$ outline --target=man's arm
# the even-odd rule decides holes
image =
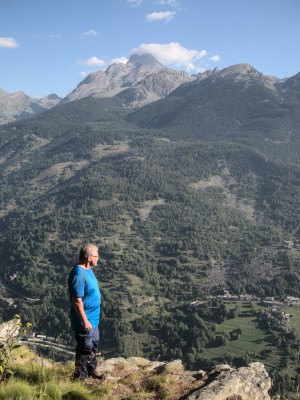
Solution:
[[[83,328],[86,330],[90,330],[92,329],[92,325],[91,324],[88,320],[85,313],[83,304],[82,299],[81,297],[77,298],[72,296],[71,299],[75,310],[83,324]]]

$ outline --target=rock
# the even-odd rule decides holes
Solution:
[[[131,357],[127,359],[127,361],[134,364],[139,367],[146,367],[150,365],[150,360],[140,357]]]
[[[11,337],[17,337],[20,331],[20,320],[16,319],[14,319],[7,322],[0,324],[0,342],[3,342],[6,338]]]
[[[118,385],[119,390],[128,390],[128,385],[133,387],[146,384],[146,379],[156,379],[161,374],[163,379],[160,384],[162,389],[170,390],[172,394],[172,399],[191,400],[271,400],[268,392],[271,386],[271,380],[265,369],[264,365],[258,362],[252,363],[245,367],[235,369],[226,364],[217,365],[208,372],[202,371],[185,371],[181,360],[176,360],[169,362],[150,361],[140,357],[132,357],[125,359],[120,357],[106,360],[102,362],[97,369],[97,374],[104,374],[106,381],[114,382]],[[172,387],[168,386],[170,381],[172,381]]]
[[[174,360],[165,365],[164,371],[167,373],[174,374],[182,374],[184,369],[183,365],[181,360]]]
[[[228,364],[219,364],[214,367],[208,372],[205,374],[208,376],[216,374],[222,374],[223,372],[227,372],[233,370]]]
[[[268,392],[271,387],[271,380],[262,363],[255,362],[246,367],[243,367],[236,370],[231,368],[227,369],[222,366],[215,367],[213,371],[207,374],[208,378],[207,384],[194,392],[184,396],[180,399],[189,400],[271,400]],[[211,377],[215,374],[218,369],[221,373],[211,381]]]
[[[154,362],[150,362],[149,366],[144,370],[148,371],[159,370],[163,370],[166,363],[164,362],[156,361],[152,361]]]
[[[133,389],[147,384],[147,379],[154,379],[157,383],[157,390],[169,390],[172,399],[189,400],[271,400],[268,392],[271,387],[271,380],[262,363],[256,362],[250,364],[246,367],[235,369],[226,364],[217,365],[208,372],[202,371],[185,371],[181,360],[175,360],[168,362],[150,361],[140,357],[131,357],[126,359],[120,357],[106,360],[101,363],[97,369],[97,373],[105,375],[105,380],[116,383],[118,390],[128,391],[128,385]],[[173,382],[170,388],[169,382]],[[162,375],[162,380],[158,377]]]
[[[107,380],[119,380],[139,370],[138,366],[132,362],[130,362],[123,358],[120,357],[108,359],[102,362],[98,366],[96,371],[98,375],[104,374]]]

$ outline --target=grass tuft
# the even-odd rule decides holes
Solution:
[[[70,391],[66,393],[62,396],[62,400],[90,400],[90,396],[89,395],[79,391],[73,390]]]
[[[62,400],[62,392],[57,383],[53,382],[47,382],[49,383],[45,383],[43,390],[44,392],[43,399],[48,400]]]
[[[29,383],[22,381],[16,380],[14,377],[13,379],[3,384],[2,382],[0,389],[0,400],[30,400],[35,398],[35,392],[34,387],[32,387]]]

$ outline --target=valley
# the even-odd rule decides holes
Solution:
[[[66,285],[69,270],[76,261],[78,249],[82,243],[93,242],[99,246],[100,262],[95,271],[102,293],[101,347],[105,356],[143,356],[152,360],[181,358],[189,369],[204,369],[217,362],[245,365],[254,359],[264,362],[277,383],[276,393],[293,392],[300,381],[299,369],[300,347],[298,305],[288,310],[293,316],[288,325],[283,326],[276,320],[261,321],[259,315],[262,306],[256,303],[230,304],[218,296],[226,290],[238,297],[247,294],[260,298],[273,297],[280,301],[289,296],[298,297],[300,292],[299,213],[300,187],[299,151],[300,107],[297,75],[290,91],[288,79],[283,83],[265,80],[247,65],[185,82],[156,101],[131,109],[127,102],[132,92],[110,97],[89,96],[61,104],[28,120],[1,125],[0,130],[0,249],[1,253],[0,270],[3,297],[13,297],[13,303],[24,320],[31,322],[38,333],[57,338],[71,344],[73,340],[68,319],[69,300]],[[1,319],[9,319],[17,310],[8,306],[1,309]],[[205,305],[197,310],[190,304],[197,300]],[[37,302],[32,302],[9,291],[6,287]],[[142,86],[133,83],[135,93]]]

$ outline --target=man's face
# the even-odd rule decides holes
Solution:
[[[88,260],[91,266],[96,266],[98,262],[99,258],[99,254],[97,249],[95,249],[92,251],[92,255],[88,256]]]

